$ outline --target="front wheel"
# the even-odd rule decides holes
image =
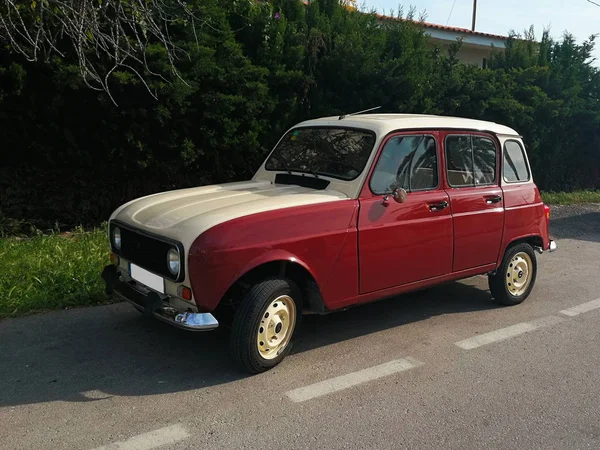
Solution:
[[[494,298],[499,302],[505,305],[514,305],[522,303],[530,294],[534,286],[537,273],[537,263],[535,253],[532,247],[526,243],[521,243],[509,248],[506,252],[501,265],[495,274],[489,276],[489,284],[490,290]]]
[[[300,300],[298,290],[291,281],[283,279],[271,279],[259,283],[252,287],[244,297],[235,315],[232,326],[230,347],[232,355],[238,364],[245,370],[254,374],[266,371],[280,363],[291,350],[292,339],[298,320]]]

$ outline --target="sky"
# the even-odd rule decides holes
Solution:
[[[477,0],[477,16],[476,31],[505,35],[512,29],[519,32],[534,25],[538,39],[544,28],[550,28],[551,34],[554,38],[560,38],[564,32],[568,31],[575,36],[579,43],[593,34],[600,34],[600,7],[585,0]],[[419,12],[425,10],[427,14],[426,22],[471,29],[473,0],[409,0],[405,1],[391,0],[366,0],[367,9],[374,8],[381,13],[389,13],[391,9],[397,12],[399,4],[403,5],[405,11],[413,4]],[[594,65],[600,66],[600,35],[596,42],[596,48],[594,54],[597,60]],[[454,2],[454,8],[448,22],[448,20]],[[599,5],[600,0],[595,0]],[[362,4],[362,0],[357,3]]]

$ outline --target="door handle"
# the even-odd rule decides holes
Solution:
[[[485,197],[487,205],[488,204],[490,204],[499,203],[502,199],[503,198],[499,195],[493,195],[495,196],[491,196]]]
[[[442,210],[448,207],[449,205],[450,204],[446,201],[441,201],[443,202],[434,203],[430,203],[429,206],[430,211],[434,211],[433,212]]]

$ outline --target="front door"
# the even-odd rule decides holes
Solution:
[[[458,134],[453,132],[445,134],[446,188],[449,197],[454,226],[454,254],[453,271],[457,272],[494,263],[497,261],[503,234],[504,220],[504,210],[503,193],[498,183],[499,148],[494,138],[484,133],[472,133]]]
[[[388,136],[382,145],[379,157],[361,194],[358,226],[359,251],[360,293],[364,294],[448,274],[452,269],[452,220],[449,205],[449,198],[440,180],[440,147],[438,143],[439,133],[399,133]],[[390,194],[394,188],[403,188],[408,192],[405,203],[397,203]]]

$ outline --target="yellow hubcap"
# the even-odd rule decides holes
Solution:
[[[272,359],[278,356],[285,348],[289,342],[294,330],[296,319],[296,307],[294,302],[287,294],[279,297],[272,301],[264,312],[260,323],[257,335],[257,344],[260,355],[265,359]]]
[[[530,257],[527,253],[521,252],[515,255],[511,260],[508,266],[505,280],[508,291],[514,296],[520,296],[526,291],[529,286],[531,280],[532,262]]]

